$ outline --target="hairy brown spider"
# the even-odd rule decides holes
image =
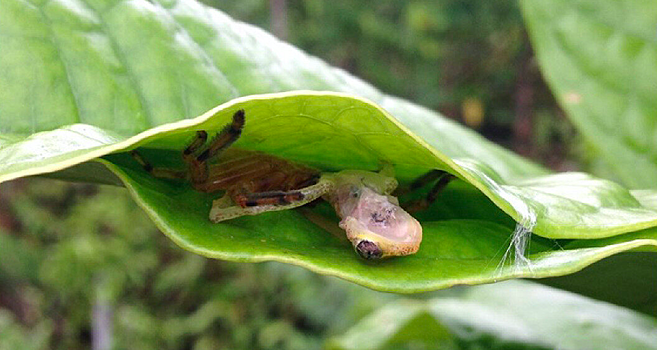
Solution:
[[[358,170],[346,170],[335,173],[323,173],[318,170],[273,156],[253,151],[233,151],[230,158],[218,157],[239,138],[245,123],[245,110],[238,110],[230,123],[208,143],[206,131],[197,131],[195,138],[182,153],[182,157],[188,168],[184,171],[154,167],[136,151],[130,152],[146,171],[157,177],[183,179],[189,180],[196,190],[209,193],[224,191],[224,195],[214,201],[208,217],[215,223],[245,215],[254,215],[265,212],[292,209],[322,197],[332,205],[341,219],[339,226],[345,230],[348,238],[361,256],[367,259],[414,254],[418,250],[422,239],[422,228],[418,221],[400,207],[396,197],[390,196],[398,184],[392,173],[392,167],[386,167],[378,173]],[[437,193],[452,177],[441,171],[434,171],[420,178],[411,188],[439,179],[427,199],[416,203],[420,207],[426,207],[434,198]]]

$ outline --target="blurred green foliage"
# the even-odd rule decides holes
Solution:
[[[509,109],[515,76],[514,63],[526,47],[522,20],[515,1],[475,2],[458,0],[440,1],[407,1],[385,0],[365,4],[360,0],[345,0],[332,2],[312,1],[288,1],[289,42],[352,72],[390,94],[405,97],[430,108],[458,105],[464,97],[475,96],[483,99],[486,105],[496,99],[506,100],[506,117],[511,117]],[[271,29],[269,3],[265,1],[218,1],[206,0],[205,2],[250,23]]]
[[[389,0],[366,2],[361,0],[321,1],[287,0],[287,34],[286,41],[362,78],[387,93],[414,101],[479,130],[484,136],[556,169],[571,169],[577,165],[569,159],[581,156],[578,140],[571,124],[565,119],[540,75],[516,0],[484,1],[450,0],[442,1],[420,0],[405,1]],[[202,0],[207,4],[218,8],[232,16],[270,31],[273,27],[269,0]],[[522,118],[527,118],[529,132],[517,130]]]

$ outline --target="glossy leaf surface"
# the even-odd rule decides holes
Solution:
[[[522,0],[521,4],[540,66],[556,97],[578,129],[597,150],[624,183],[633,188],[653,188],[657,187],[657,87],[657,34],[654,20],[657,16],[657,2],[634,0],[608,1],[582,0],[573,1],[565,0],[552,1],[532,0]]]

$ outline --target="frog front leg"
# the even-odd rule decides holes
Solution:
[[[333,189],[333,182],[322,177],[316,184],[298,190],[288,191],[275,191],[248,193],[241,191],[230,190],[222,197],[214,201],[208,218],[215,223],[234,218],[246,215],[257,215],[265,212],[286,210],[295,208],[314,201]]]

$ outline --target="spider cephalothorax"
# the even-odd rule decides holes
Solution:
[[[341,220],[339,226],[346,231],[348,238],[361,256],[368,259],[413,254],[418,250],[422,237],[422,228],[418,221],[400,207],[397,199],[390,194],[397,188],[397,182],[392,173],[392,167],[386,167],[380,172],[356,170],[346,170],[335,173],[322,173],[318,170],[273,156],[253,151],[232,150],[229,157],[220,157],[240,136],[245,123],[245,110],[237,110],[231,123],[227,125],[208,143],[206,131],[197,131],[195,138],[182,152],[182,157],[187,166],[185,171],[155,168],[135,151],[131,153],[145,170],[158,177],[188,179],[196,190],[210,193],[222,191],[226,194],[214,201],[209,216],[210,221],[219,222],[245,215],[255,215],[264,212],[291,209],[313,201],[321,197],[331,203]],[[443,187],[451,177],[443,176],[436,187]],[[425,176],[419,180],[424,182],[435,177]]]

